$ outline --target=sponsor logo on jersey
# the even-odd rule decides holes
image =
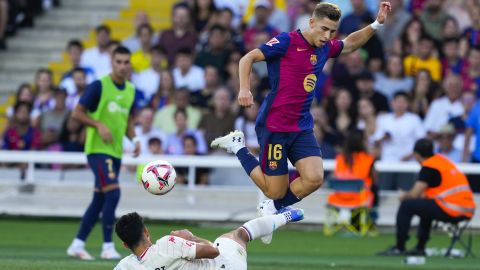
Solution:
[[[273,38],[266,43],[266,45],[271,47],[275,44],[276,44],[280,43],[278,39],[274,37],[275,38]]]
[[[297,47],[297,51],[299,52],[308,50],[305,48],[301,48]]]
[[[317,63],[317,55],[313,54],[310,56],[310,62],[312,65],[316,65]]]
[[[304,79],[303,85],[306,92],[310,92],[314,90],[317,80],[317,78],[315,74],[308,74]]]
[[[119,112],[121,113],[128,114],[129,112],[129,110],[125,108],[124,108],[114,101],[110,101],[107,106],[108,111],[111,113],[115,113]]]

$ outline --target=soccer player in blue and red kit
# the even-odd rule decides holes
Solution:
[[[309,111],[315,93],[320,86],[317,80],[327,60],[358,49],[369,40],[382,25],[391,9],[390,2],[381,2],[376,20],[372,24],[349,35],[343,40],[334,39],[341,15],[341,12],[337,5],[323,2],[317,5],[309,21],[309,29],[280,34],[258,48],[251,51],[240,60],[239,67],[240,86],[238,100],[241,106],[248,107],[254,103],[250,87],[250,75],[253,63],[261,61],[267,62],[271,91],[265,99],[258,113],[256,123],[256,132],[260,146],[259,161],[245,147],[243,132],[235,131],[223,137],[217,138],[211,143],[211,147],[219,147],[236,154],[246,172],[269,199],[258,205],[259,215],[275,214],[278,210],[298,202],[322,186],[324,174],[320,148],[313,134],[313,120]],[[288,175],[288,158],[301,175],[289,184]],[[270,243],[271,236],[261,240],[265,243]]]

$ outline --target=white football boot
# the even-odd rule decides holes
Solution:
[[[72,245],[71,244],[67,250],[67,254],[68,256],[77,258],[81,260],[94,260],[94,257],[89,254],[85,249],[84,247],[76,247]]]
[[[273,215],[277,213],[277,209],[275,208],[273,200],[269,199],[263,200],[265,201],[260,202],[258,206],[257,207],[257,212],[259,217],[267,216],[269,215]],[[273,234],[269,234],[269,235],[262,237],[261,236],[261,241],[265,244],[270,244],[272,240]]]
[[[102,251],[100,257],[105,260],[119,260],[122,258],[120,254],[118,253],[114,247],[109,247],[111,248],[102,249]]]
[[[213,148],[221,148],[225,149],[228,153],[232,153],[236,154],[237,151],[242,148],[245,147],[245,137],[242,131],[235,130],[226,135],[222,137],[217,138],[211,142],[210,146]]]

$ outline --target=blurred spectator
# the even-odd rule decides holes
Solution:
[[[186,4],[180,3],[174,6],[172,10],[172,28],[164,31],[160,35],[158,44],[165,50],[169,64],[172,67],[179,48],[188,48],[193,51],[197,43],[198,39],[197,34],[193,31],[193,27],[190,20],[191,16],[189,7]]]
[[[137,35],[139,39],[140,43],[140,49],[132,53],[131,58],[131,64],[134,72],[138,73],[143,71],[149,68],[151,64],[151,46],[152,48],[151,41],[153,36],[154,30],[150,24],[141,24],[137,29]]]
[[[386,112],[390,111],[390,110],[387,98],[385,96],[374,89],[374,77],[369,71],[365,71],[357,77],[356,86],[360,98],[366,98],[370,99],[375,108],[377,114],[381,112]]]
[[[375,78],[374,88],[382,94],[390,101],[391,101],[395,92],[401,91],[410,92],[413,86],[414,81],[411,77],[407,77],[404,75],[402,59],[399,55],[391,54],[388,58],[386,68],[386,73],[378,72],[374,74]]]
[[[269,23],[271,4],[268,0],[259,0],[254,3],[255,11],[255,23],[248,26],[244,32],[243,36],[245,44],[245,50],[249,51],[255,48],[254,37],[257,32],[268,32],[270,37],[271,38],[276,36],[280,33],[278,29],[277,31],[276,25],[272,25]]]
[[[72,95],[76,93],[77,90],[75,84],[73,77],[73,73],[76,69],[81,68],[83,69],[86,77],[85,79],[87,84],[93,82],[95,78],[95,73],[91,68],[87,67],[81,67],[80,62],[81,56],[83,52],[83,47],[82,43],[78,40],[70,40],[68,44],[66,49],[70,59],[71,63],[71,69],[62,75],[61,81],[59,86],[67,91],[68,95]]]
[[[258,48],[262,45],[266,43],[271,39],[269,33],[265,31],[262,31],[255,33],[253,40],[253,47]],[[267,66],[266,61],[264,61],[254,62],[252,68],[260,78],[267,78],[268,76],[268,70]]]
[[[163,143],[161,139],[157,137],[152,137],[148,139],[148,147],[147,152],[151,155],[163,155],[164,153],[163,147]]]
[[[357,121],[356,128],[363,131],[368,151],[378,157],[380,153],[377,152],[375,148],[373,135],[374,135],[377,128],[376,118],[377,120],[375,109],[370,99],[366,98],[362,98],[357,101],[358,112],[358,116]]]
[[[232,22],[233,14],[231,10],[227,8],[225,8],[217,11],[214,16],[212,24],[217,24],[223,27],[228,30],[230,42],[226,45],[234,47],[227,49],[235,50],[244,51],[244,45],[243,36],[240,34],[238,29],[232,27]],[[208,38],[204,40],[202,40],[200,45],[203,47],[208,42]]]
[[[352,13],[348,14],[341,19],[340,24],[338,28],[338,35],[342,37],[347,35],[360,29],[361,19],[367,17],[373,18],[372,14],[368,10],[365,5],[364,0],[350,0],[352,7]]]
[[[167,69],[167,65],[168,66],[165,53],[160,46],[155,46],[150,49],[151,55],[151,59],[149,68],[145,70],[138,74],[134,74],[132,78],[132,82],[140,88],[143,92],[145,96],[146,100],[151,100],[152,96],[156,93],[160,85],[161,78],[161,74],[163,70]]]
[[[462,41],[464,44],[463,46],[466,53],[466,48],[470,47],[471,48],[480,46],[480,4],[477,4],[468,10],[470,15],[470,17],[472,20],[472,26],[467,28],[464,32],[462,36],[463,37]]]
[[[32,108],[31,104],[24,102],[16,102],[14,109],[14,114],[13,118],[11,122],[4,133],[3,140],[3,149],[8,150],[40,150],[41,146],[41,134],[39,130],[31,125],[30,113]]]
[[[193,21],[195,32],[200,33],[206,30],[208,30],[208,25],[217,9],[216,9],[215,5],[214,0],[193,0],[192,15],[193,13]]]
[[[66,107],[66,99],[67,95],[66,90],[56,89],[54,93],[54,98],[55,104],[52,110],[45,111],[40,114],[38,126],[41,132],[41,137],[42,149],[49,149],[49,147],[57,143],[62,129],[62,126],[68,115],[69,111]]]
[[[444,6],[444,10],[453,18],[457,21],[457,25],[460,31],[463,32],[468,26],[472,25],[472,21],[469,15],[469,11],[468,2],[472,2],[469,0],[447,0]]]
[[[257,102],[254,102],[252,106],[243,108],[241,109],[239,114],[235,120],[234,126],[236,130],[242,131],[245,136],[245,145],[253,155],[258,155],[259,151],[259,146],[255,128],[256,117],[257,117],[259,107]]]
[[[195,64],[203,68],[208,65],[211,65],[215,67],[219,70],[222,70],[221,75],[222,80],[224,80],[226,76],[226,72],[224,69],[228,60],[230,52],[227,48],[232,47],[227,45],[229,41],[228,40],[228,34],[227,29],[219,25],[214,25],[210,28],[208,38],[208,45],[198,52],[196,57]]]
[[[443,84],[443,88],[445,92],[445,96],[434,100],[429,108],[424,121],[424,125],[426,130],[431,138],[435,138],[437,134],[441,127],[445,124],[452,118],[464,114],[464,109],[460,99],[462,92],[462,88],[463,84],[459,76],[454,75],[450,75],[444,79]]]
[[[260,6],[263,6],[267,8],[269,13],[268,24],[274,26],[281,32],[287,32],[291,31],[290,19],[286,12],[282,10],[275,6],[275,0],[255,0],[254,5],[255,9]],[[250,27],[256,24],[256,9],[254,15],[250,18],[248,22],[248,26]]]
[[[150,107],[155,111],[156,111],[171,103],[174,98],[175,89],[174,84],[173,76],[169,70],[161,70],[159,76],[159,82],[158,87],[155,93],[150,100]]]
[[[441,37],[442,42],[447,39],[457,38],[458,39],[460,37],[461,33],[456,18],[450,17],[443,23]]]
[[[193,92],[198,91],[205,87],[204,69],[200,67],[193,64],[193,52],[188,48],[178,49],[175,59],[175,67],[172,72],[176,89],[177,88],[186,88]]]
[[[109,27],[105,25],[101,25],[96,27],[95,31],[96,35],[97,46],[89,49],[85,50],[81,56],[80,62],[80,66],[93,69],[95,74],[96,78],[99,78],[110,73],[111,71],[111,67],[109,49],[110,35],[111,31]]]
[[[168,154],[179,155],[183,154],[184,151],[183,146],[183,138],[188,135],[194,136],[197,141],[196,153],[203,154],[207,153],[207,146],[204,138],[202,134],[198,129],[192,128],[188,128],[187,123],[188,119],[186,109],[177,109],[174,114],[176,132],[168,135],[166,148]]]
[[[470,112],[465,122],[466,128],[465,132],[463,152],[462,159],[463,162],[469,162],[480,163],[480,125],[479,127],[480,121],[480,102],[477,102]],[[474,133],[476,138],[475,142],[475,146],[473,152],[471,150],[471,138]]]
[[[442,28],[446,20],[451,17],[444,11],[443,6],[444,0],[426,0],[425,4],[422,11],[420,15],[420,19],[422,22],[428,35],[437,40],[439,40],[442,36]]]
[[[129,37],[122,41],[122,45],[128,48],[132,53],[137,51],[141,49],[141,45],[140,38],[138,34],[139,32],[138,30],[141,25],[150,24],[150,19],[148,15],[145,11],[138,11],[135,16],[134,21],[135,31],[135,35]],[[153,47],[154,43],[155,45],[156,39],[155,35],[152,35],[150,43]]]
[[[301,30],[308,29],[309,25],[309,20],[312,15],[315,8],[319,1],[315,0],[307,0],[304,2],[306,2],[301,8],[300,14],[297,17],[294,24],[294,29],[299,29]]]
[[[33,110],[39,111],[41,113],[53,109],[55,102],[53,96],[53,77],[52,79],[53,74],[51,70],[42,68],[37,70],[35,78],[35,88],[36,96],[33,105]],[[37,127],[37,117],[33,119],[33,125]]]
[[[138,125],[135,126],[135,131],[136,137],[140,139],[141,153],[142,155],[149,154],[148,142],[150,138],[154,137],[159,138],[163,142],[165,142],[167,138],[166,134],[161,131],[153,126],[153,122],[154,112],[151,107],[142,108],[138,114],[137,119]],[[133,143],[128,139],[124,136],[123,146],[124,152],[132,153],[135,147]]]
[[[211,105],[214,92],[220,85],[219,70],[215,67],[210,65],[206,65],[204,69],[205,73],[205,86],[202,90],[191,93],[190,104],[204,111],[208,110]]]
[[[431,103],[434,99],[438,97],[439,93],[438,88],[438,84],[432,81],[429,70],[424,69],[420,69],[415,76],[415,80],[411,95],[412,100],[411,105],[411,111],[417,114],[423,119],[426,115],[429,109]]]
[[[436,152],[443,155],[453,162],[458,163],[462,161],[462,153],[460,150],[453,148],[453,143],[455,136],[455,130],[452,124],[446,124],[441,127],[438,133],[438,148]]]
[[[175,117],[175,112],[178,110],[184,110],[187,115],[187,127],[191,129],[196,129],[201,121],[202,116],[201,111],[194,107],[190,105],[189,101],[190,99],[190,90],[182,88],[175,91],[174,96],[174,102],[165,106],[161,109],[155,113],[154,120],[154,126],[164,132],[168,134],[176,132]]]
[[[327,108],[328,118],[329,122],[329,126],[333,128],[333,132],[335,133],[337,138],[335,144],[339,146],[343,144],[344,139],[350,131],[354,129],[356,125],[356,117],[357,119],[356,106],[352,106],[352,97],[349,91],[345,89],[338,89],[335,93],[333,97],[329,102]]]
[[[405,161],[410,159],[411,157],[413,146],[416,140],[424,137],[425,133],[422,123],[418,115],[408,112],[409,104],[409,100],[408,95],[404,92],[397,92],[392,101],[392,112],[387,114],[379,115],[377,119],[376,130],[374,137],[376,144],[381,147],[381,155],[380,159],[386,161]]]
[[[62,151],[71,152],[83,152],[85,142],[86,134],[86,128],[77,120],[70,116],[72,114],[68,114],[65,120],[62,124],[62,128],[59,137],[59,141],[62,147]]]
[[[183,146],[183,155],[191,155],[189,156],[198,155],[202,155],[197,152],[198,145],[197,147],[197,140],[195,136],[189,135],[185,135],[182,140]],[[210,169],[208,168],[195,168],[195,185],[208,185],[209,181]],[[177,175],[177,182],[184,184],[188,184],[188,172],[189,168],[181,167],[176,169]]]
[[[387,51],[393,48],[395,40],[399,38],[406,25],[409,21],[411,17],[411,14],[407,12],[404,8],[402,0],[390,0],[390,2],[392,9],[391,13],[388,16],[388,20],[385,21],[384,26],[377,31],[378,36],[383,43],[383,46]]]
[[[0,0],[0,51],[8,49],[7,48],[6,41],[5,37],[8,19],[8,12],[9,8],[8,1],[6,0]]]
[[[73,109],[77,104],[80,98],[83,94],[87,86],[86,76],[85,71],[85,69],[81,68],[76,68],[71,72],[75,90],[72,94],[67,91],[67,95],[66,106],[68,110],[73,110]]]
[[[380,71],[383,67],[385,63],[384,50],[383,45],[375,31],[372,37],[361,47],[367,54],[366,65],[367,63],[368,70],[372,72],[376,72]],[[375,20],[369,16],[364,17],[360,18],[360,29],[364,28],[371,24]]]
[[[468,75],[465,87],[466,91],[467,90],[473,91],[476,95],[477,98],[480,98],[480,46],[475,47],[471,48],[468,54]]]
[[[464,81],[468,81],[468,64],[466,60],[460,57],[459,48],[459,40],[455,38],[445,39],[442,43],[442,54],[443,56],[441,60],[442,66],[442,75],[444,78],[451,74],[455,74],[460,76]]]
[[[408,23],[406,24],[400,37],[399,44],[400,48],[395,49],[395,52],[400,54],[404,56],[411,55],[417,55],[418,51],[419,44],[421,37],[425,36],[426,34],[425,28],[423,26],[421,21],[416,17],[412,17]]]
[[[449,119],[448,123],[454,126],[456,134],[453,144],[455,149],[463,151],[464,143],[464,136],[466,128],[466,122],[472,109],[477,101],[474,92],[463,92],[461,99],[462,104],[465,112],[461,115]],[[470,140],[470,151],[475,150],[475,136],[472,136]]]
[[[337,142],[337,138],[335,133],[333,129],[329,124],[329,120],[328,119],[327,114],[323,108],[319,106],[314,105],[310,110],[312,114],[313,119],[314,123],[314,130],[316,137],[318,143],[319,143],[322,153],[322,157],[326,159],[332,159],[336,156],[336,152],[334,146]],[[321,135],[318,138],[317,135]]]
[[[365,63],[360,50],[356,50],[344,56],[340,56],[339,63],[341,60],[341,63],[335,64],[332,69],[332,77],[334,86],[343,87],[347,88],[351,93],[355,99],[357,99],[358,93],[356,86],[356,81],[359,75],[363,72],[365,67]]]
[[[426,69],[430,71],[431,76],[434,81],[440,81],[442,77],[442,66],[440,61],[435,55],[434,40],[427,36],[421,37],[419,42],[417,54],[411,54],[405,57],[403,63],[406,76],[415,76],[417,72],[421,69]]]
[[[29,103],[32,107],[33,106],[34,98],[35,97],[31,85],[27,83],[22,83],[18,88],[15,96],[15,100],[14,104],[21,102]],[[13,119],[14,113],[14,106],[9,106],[6,111],[6,114],[9,120],[9,121]],[[34,119],[38,117],[40,113],[38,110],[31,110],[30,117],[30,119]]]
[[[236,28],[240,27],[242,22],[242,18],[244,14],[246,6],[246,1],[244,0],[214,0],[215,6],[220,10],[228,10],[231,14],[232,19],[231,20],[231,24],[232,28]]]
[[[231,104],[232,98],[231,91],[225,87],[221,87],[215,90],[213,98],[213,106],[210,111],[203,115],[199,125],[199,130],[201,130],[203,134],[206,141],[210,142],[214,140],[215,138],[223,136],[233,130],[234,130],[235,115],[231,111]]]

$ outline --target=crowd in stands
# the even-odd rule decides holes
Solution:
[[[89,83],[110,72],[110,53],[120,44],[132,50],[131,80],[136,87],[135,112],[138,124],[136,131],[142,140],[142,154],[204,155],[221,153],[209,148],[210,141],[236,128],[245,132],[247,145],[253,153],[258,153],[258,145],[254,128],[257,111],[269,89],[266,64],[262,62],[254,65],[251,88],[254,92],[255,105],[249,108],[240,108],[235,100],[239,89],[238,62],[242,55],[268,41],[278,33],[308,27],[308,19],[318,0],[288,0],[285,7],[276,5],[282,1],[266,0],[187,0],[178,2],[172,9],[171,28],[159,31],[152,28],[148,15],[144,12],[139,12],[132,23],[136,28],[135,34],[124,40],[112,40],[110,27],[103,25],[96,27],[97,46],[85,49],[79,40],[72,40],[65,46],[71,61],[71,70],[65,73],[59,85],[53,85],[52,71],[40,68],[35,75],[34,85],[22,84],[17,91],[15,105],[7,111],[10,124],[4,135],[3,148],[17,150],[81,151],[85,137],[84,128],[68,116]],[[362,49],[329,62],[319,80],[322,86],[317,93],[312,110],[315,125],[314,129],[325,159],[334,159],[349,131],[361,129],[367,139],[367,149],[380,160],[391,161],[412,161],[412,150],[416,139],[428,137],[437,141],[437,150],[456,162],[480,162],[480,145],[475,143],[475,133],[479,132],[480,105],[475,105],[480,93],[480,2],[472,0],[391,0],[392,11],[386,23]],[[379,1],[352,0],[348,1],[328,1],[340,4],[344,12],[337,33],[338,40],[374,21]],[[133,150],[130,142],[125,140],[125,153]],[[0,17],[2,3],[11,1],[0,0]]]

